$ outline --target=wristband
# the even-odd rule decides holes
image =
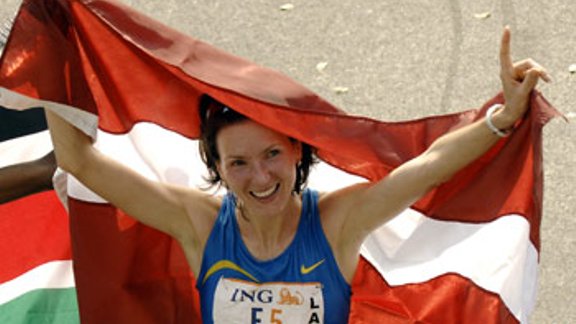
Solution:
[[[500,137],[507,137],[510,133],[510,131],[505,131],[498,128],[493,124],[492,120],[492,116],[495,111],[505,106],[501,104],[496,104],[492,106],[491,106],[486,112],[485,122],[489,129],[496,135]]]

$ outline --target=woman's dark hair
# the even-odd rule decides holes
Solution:
[[[207,95],[203,95],[200,101],[199,108],[201,124],[200,147],[200,154],[203,161],[206,165],[208,169],[208,176],[205,178],[210,187],[221,185],[221,177],[217,169],[217,164],[220,159],[218,151],[216,139],[218,133],[223,127],[247,120],[247,117],[235,111]],[[305,188],[311,167],[317,160],[315,157],[313,147],[305,143],[301,143],[302,147],[302,157],[296,168],[296,180],[293,188],[294,192],[299,193]],[[290,138],[291,141],[296,142],[294,138]]]

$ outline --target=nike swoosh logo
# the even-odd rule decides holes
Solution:
[[[316,269],[318,267],[325,262],[325,259],[322,259],[322,260],[316,263],[309,267],[305,267],[304,265],[301,265],[300,272],[301,270],[301,274],[305,275],[310,273]]]
[[[208,271],[206,273],[203,280],[202,279],[202,284],[206,284],[205,283],[209,277],[213,275],[215,273],[221,270],[228,269],[239,272],[244,275],[251,279],[258,284],[259,280],[246,271],[236,264],[228,260],[221,260],[210,267]]]

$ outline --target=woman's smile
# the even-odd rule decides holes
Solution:
[[[259,191],[249,191],[250,195],[259,200],[269,200],[269,198],[271,198],[278,192],[280,187],[280,183],[278,183],[273,186],[268,189],[269,190]]]

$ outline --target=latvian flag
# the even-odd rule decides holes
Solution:
[[[323,191],[359,181],[375,181],[387,175],[395,167],[424,151],[439,136],[481,118],[489,105],[502,101],[501,95],[489,100],[478,110],[397,123],[389,123],[348,115],[283,75],[224,52],[171,29],[127,7],[110,0],[26,0],[18,14],[0,66],[1,105],[16,109],[41,106],[54,110],[96,138],[96,147],[106,154],[154,180],[190,186],[200,186],[205,169],[198,160],[196,139],[199,134],[197,106],[201,94],[209,95],[265,125],[316,147],[323,162],[309,185]],[[530,113],[511,136],[499,142],[493,149],[368,238],[354,282],[350,323],[525,323],[534,305],[537,277],[542,191],[541,129],[557,113],[539,93],[532,94]],[[75,278],[81,321],[87,323],[199,323],[196,290],[181,250],[172,239],[131,219],[69,177],[67,184]],[[45,242],[66,230],[7,237],[23,242],[1,242],[22,254],[22,263],[29,252],[15,249],[31,242]],[[5,218],[5,210],[1,216],[11,234],[29,229],[32,222],[22,221],[22,213]],[[15,260],[2,278],[15,278],[30,269]]]

